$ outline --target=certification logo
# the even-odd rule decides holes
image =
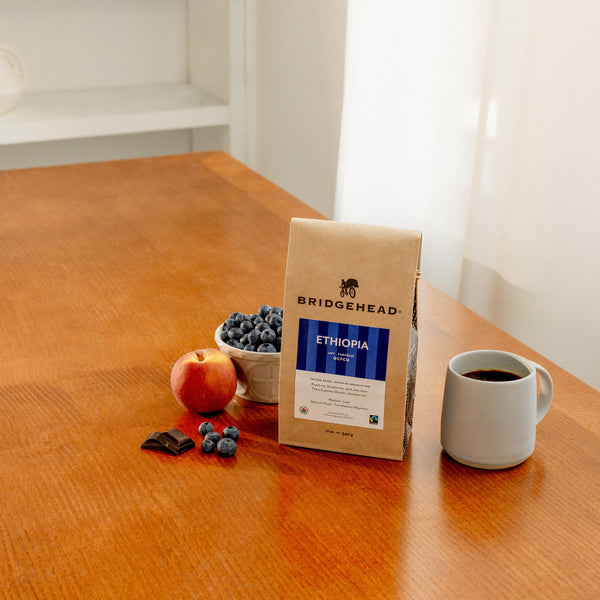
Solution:
[[[306,415],[308,412],[308,407],[307,407],[303,405],[299,407],[299,413],[303,415]]]
[[[369,415],[369,424],[376,425],[378,424],[378,415]]]

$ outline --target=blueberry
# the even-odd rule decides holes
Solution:
[[[215,430],[211,422],[204,422],[202,423],[201,423],[198,430],[200,434],[200,435],[205,436],[210,432]]]
[[[263,343],[257,348],[257,352],[275,353],[277,350],[273,344],[269,343]]]
[[[255,344],[259,341],[261,333],[259,330],[254,329],[250,333],[249,331],[246,337],[247,337],[247,343],[251,344]]]
[[[235,327],[237,323],[234,319],[230,318],[227,318],[223,325],[223,330],[225,331],[232,328],[233,327]]]
[[[230,425],[230,426],[225,427],[225,428],[222,433],[222,437],[225,438],[229,438],[236,442],[238,441],[240,434],[240,433],[239,429],[235,426]]]
[[[215,451],[216,447],[216,445],[214,441],[205,439],[201,444],[200,446],[203,453],[211,453]]]
[[[237,449],[237,444],[233,439],[229,438],[222,438],[217,444],[217,451],[220,456],[225,457],[232,457],[236,453]]]
[[[260,307],[256,313],[250,314],[239,312],[232,312],[223,324],[221,338],[225,343],[234,348],[255,352],[273,352],[277,353],[281,351],[281,341],[283,326],[283,309],[278,306],[271,307],[267,303]]]
[[[276,333],[271,329],[267,329],[263,331],[262,330],[260,337],[261,341],[264,343],[274,343],[277,337]]]
[[[271,307],[268,305],[264,305],[259,308],[258,313],[261,317],[265,318],[269,313],[271,311]]]
[[[213,430],[214,431],[209,431],[205,436],[205,440],[213,442],[216,445],[221,438],[221,435],[217,432]]]
[[[245,348],[244,347],[244,343],[243,345],[239,340],[233,339],[228,339],[227,341],[226,339],[226,344],[234,348],[241,349]]]
[[[282,317],[276,314],[271,313],[267,316],[265,320],[272,328],[276,329],[276,328],[281,326],[283,322],[283,321]]]
[[[237,327],[236,327],[229,329],[227,333],[229,338],[232,339],[236,339],[238,340],[242,338],[244,334],[244,332],[241,328]]]
[[[253,330],[254,328],[254,324],[249,320],[245,320],[240,323],[240,328],[246,333]]]

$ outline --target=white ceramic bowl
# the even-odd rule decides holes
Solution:
[[[19,100],[25,88],[26,78],[26,73],[24,64],[20,56],[12,49],[5,45],[0,44],[0,114],[8,112]]]
[[[235,364],[238,377],[238,384],[236,393],[239,397],[257,402],[273,404],[279,402],[279,385],[280,353],[268,353],[247,351],[230,346],[221,340],[222,324],[215,331],[215,341],[220,351],[230,357]]]

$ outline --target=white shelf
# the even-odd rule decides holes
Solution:
[[[197,86],[182,84],[161,84],[105,89],[93,89],[73,91],[59,91],[25,94],[13,109],[0,117],[0,145],[136,133],[230,125],[229,107]]]

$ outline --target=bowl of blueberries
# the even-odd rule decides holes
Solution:
[[[234,311],[215,331],[215,340],[220,351],[230,357],[235,364],[238,377],[236,395],[244,399],[264,403],[279,403],[279,374],[281,350],[281,341],[283,322],[283,308],[263,305],[253,315]]]

